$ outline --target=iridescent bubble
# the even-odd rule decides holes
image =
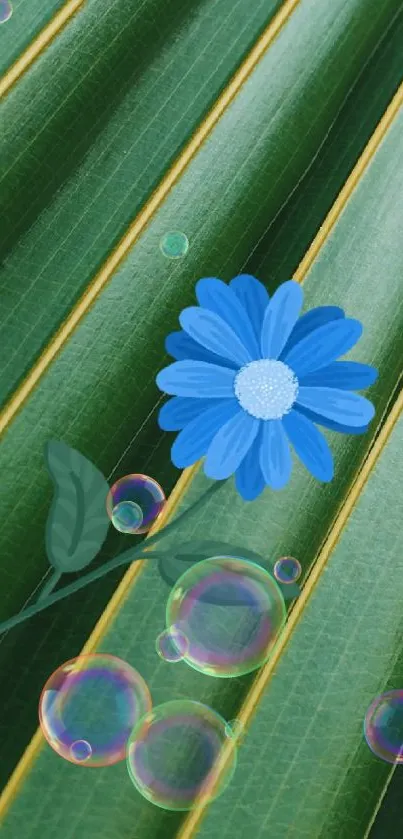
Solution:
[[[159,656],[164,660],[171,663],[174,663],[182,660],[188,650],[188,640],[182,631],[175,627],[171,627],[170,629],[163,632],[157,637],[156,644],[156,650]]]
[[[157,481],[143,474],[130,474],[118,480],[111,488],[107,496],[106,505],[108,515],[113,523],[114,511],[118,506],[120,516],[121,504],[130,502],[140,509],[142,516],[141,525],[132,530],[127,530],[123,532],[132,532],[138,534],[146,533],[155,523],[165,506],[166,502],[165,494]],[[124,507],[124,517],[136,516],[136,511],[132,508]]]
[[[70,748],[70,753],[72,758],[74,762],[84,762],[90,758],[92,754],[92,750],[91,746],[87,741],[83,740],[78,740],[73,742]]]
[[[278,582],[287,584],[294,583],[300,576],[302,572],[302,568],[300,562],[292,556],[286,556],[278,559],[274,566],[273,573]]]
[[[112,512],[111,521],[115,528],[121,532],[128,533],[134,533],[139,531],[143,521],[143,514],[139,505],[131,501],[122,501],[113,508]]]
[[[166,626],[178,626],[187,638],[188,646],[184,659],[195,670],[217,677],[233,677],[248,673],[260,667],[269,657],[286,615],[284,599],[276,581],[260,566],[247,560],[228,557],[214,557],[195,564],[180,577],[172,590],[168,600],[166,614]]]
[[[11,18],[13,11],[11,3],[7,0],[0,0],[0,24],[7,22]]]
[[[374,699],[366,714],[364,722],[364,735],[368,745],[375,755],[387,762],[393,764],[403,764],[403,689],[397,689],[385,693]]]
[[[94,767],[111,765],[125,759],[127,743],[132,730],[142,716],[150,710],[152,706],[149,690],[141,675],[127,663],[111,654],[82,655],[65,663],[52,674],[44,686],[39,703],[39,719],[42,731],[49,744],[60,756],[73,763]]]
[[[193,700],[175,700],[156,707],[141,720],[130,737],[127,758],[129,774],[136,788],[146,799],[166,810],[189,810],[198,805],[200,798],[210,801],[222,793],[233,776],[236,764],[236,750],[234,742],[226,735],[226,722],[221,716],[207,706]]]
[[[171,259],[177,259],[185,256],[189,248],[189,242],[187,236],[183,233],[179,231],[169,231],[160,239],[160,249],[164,256]]]

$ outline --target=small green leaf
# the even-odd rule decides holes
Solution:
[[[61,441],[52,440],[45,445],[45,457],[48,469],[55,484],[55,494],[46,525],[46,549],[49,561],[53,567],[62,572],[74,572],[85,568],[98,553],[105,539],[110,522],[106,510],[106,502],[109,486],[101,472],[84,456]]]

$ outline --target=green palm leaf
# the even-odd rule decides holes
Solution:
[[[193,277],[211,273],[211,236],[219,258],[215,260],[216,273],[229,277],[244,263],[312,158],[312,150],[322,141],[361,64],[376,42],[379,22],[364,15],[365,3],[356,1],[348,12],[342,3],[343,15],[335,3],[323,17],[321,3],[310,8],[298,7],[200,153],[166,201],[154,222],[146,231],[42,380],[5,436],[2,464],[13,463],[13,475],[27,469],[37,475],[35,485],[16,485],[13,477],[5,478],[3,515],[4,529],[3,572],[13,579],[14,553],[17,549],[27,572],[22,582],[19,576],[15,596],[9,584],[7,608],[16,608],[37,582],[44,568],[41,540],[50,488],[42,461],[42,448],[49,436],[64,439],[96,463],[107,476],[135,434],[130,455],[136,454],[140,469],[151,468],[150,457],[156,448],[147,435],[155,437],[156,390],[153,377],[163,361],[163,340],[168,328],[174,327],[179,305],[192,300]],[[174,266],[162,257],[158,245],[161,234],[173,227],[186,227],[192,245],[184,264]],[[16,501],[32,519],[32,542],[28,549],[24,537],[16,542],[18,512]],[[287,62],[283,83],[294,90],[293,98],[284,99],[277,68],[292,42],[293,63]],[[34,316],[36,334],[43,343],[44,305],[38,313],[32,300],[24,302],[26,317]],[[6,332],[15,352],[13,371],[18,368],[17,355],[25,366],[25,355],[19,350],[22,312],[15,331]],[[315,68],[308,66],[312,30],[321,45],[315,56]],[[243,109],[248,113],[247,127],[237,135],[236,131]],[[360,25],[349,26],[355,9],[364,13]],[[21,402],[19,397],[6,410],[4,423]],[[19,251],[23,260],[32,251],[25,240]],[[384,3],[381,14],[394,12],[394,3]],[[328,84],[332,92],[322,104],[323,85]],[[310,130],[306,134],[306,106],[309,98]],[[99,214],[93,211],[91,221],[99,231]],[[332,24],[334,39],[331,43],[324,35]],[[342,65],[342,72],[333,73],[331,62]],[[242,235],[245,215],[250,221],[246,235]],[[81,258],[80,248],[71,250],[72,258]],[[92,359],[88,365],[77,364],[84,357]],[[97,417],[97,435],[93,433],[93,417]],[[295,131],[302,135],[296,150]],[[242,165],[243,181],[239,184],[238,171]],[[152,420],[144,427],[144,420],[151,414]],[[104,204],[103,209],[109,218],[110,208]],[[45,315],[53,317],[47,303]],[[257,148],[253,137],[262,137]],[[206,221],[200,231],[201,213]],[[32,294],[39,300],[34,284]],[[51,269],[52,284],[56,266]],[[252,213],[250,194],[254,195]],[[116,354],[117,335],[120,349]]]
[[[72,21],[3,100],[0,154],[4,173],[0,185],[0,204],[3,220],[0,236],[0,256],[3,261],[1,283],[6,292],[0,337],[7,354],[0,379],[0,402],[9,398],[41,351],[114,248],[173,162],[280,4],[280,0],[258,0],[253,13],[245,16],[245,0],[237,5],[227,0],[217,0],[214,16],[210,14],[209,5],[196,3],[191,8],[181,0],[137,0],[128,7],[126,0],[87,0]],[[139,310],[143,305],[144,289],[134,277],[133,297]],[[18,275],[18,295],[13,290]]]
[[[214,273],[228,279],[245,264],[271,287],[289,276],[298,264],[401,79],[402,16],[394,18],[400,4],[385,0],[369,10],[368,0],[337,0],[326,8],[317,0],[306,0],[299,5],[201,148],[154,214],[149,227],[124,240],[124,263],[110,262],[93,307],[16,412],[17,402],[11,402],[0,462],[5,475],[2,499],[2,573],[7,586],[1,606],[9,616],[37,583],[44,567],[43,536],[51,490],[42,458],[42,446],[51,436],[62,437],[105,472],[150,471],[169,489],[175,474],[168,461],[169,439],[157,435],[155,374],[164,362],[163,339],[183,305],[192,300],[195,277]],[[92,36],[94,3],[76,17],[4,101],[10,132],[3,147],[12,166],[3,196],[8,215],[4,287],[10,289],[17,272],[25,301],[14,313],[15,297],[5,302],[11,319],[5,336],[16,363],[4,378],[4,392],[9,395],[108,255],[278,4],[260,4],[240,40],[237,22],[245,6],[223,3],[222,45],[232,47],[201,102],[195,95],[200,66],[191,81],[185,74],[176,105],[165,86],[167,77],[174,92],[192,45],[205,43],[205,66],[216,68],[217,42],[208,38],[214,18],[209,2],[189,13],[183,26],[178,17],[166,22],[167,48],[150,59],[141,76],[131,76],[124,57],[122,70],[112,47],[100,61],[111,74],[103,88],[84,40],[102,35],[105,45],[125,14],[122,2],[115,23],[110,13]],[[353,357],[375,364],[381,373],[373,392],[379,422],[363,439],[328,436],[336,454],[337,474],[334,483],[323,490],[297,466],[291,486],[278,497],[268,492],[254,505],[244,505],[227,484],[181,534],[183,541],[209,538],[239,544],[240,528],[250,550],[263,554],[295,553],[308,573],[394,399],[402,356],[401,256],[399,245],[402,194],[400,120],[395,120],[317,256],[297,272],[305,281],[307,307],[328,302],[341,305],[364,322],[365,335]],[[87,836],[172,837],[190,825],[180,816],[155,809],[134,792],[123,766],[91,773],[76,770],[47,749],[37,753],[38,736],[26,758],[37,757],[22,787],[16,774],[2,802],[19,792],[4,823],[4,839],[50,837],[57,828]],[[235,717],[250,687],[251,678],[215,682],[180,665],[178,670],[157,660],[154,639],[163,626],[168,587],[150,561],[124,603],[119,601],[109,628],[96,647],[128,659],[152,685],[154,703],[185,696],[207,702],[230,719]],[[27,643],[34,643],[33,623],[5,639],[1,652],[3,665],[22,661],[24,691],[32,693],[26,720],[5,747],[9,766],[34,725],[36,696],[49,669],[76,652],[111,589],[106,586],[82,599],[52,609],[53,640],[38,658],[27,663]],[[172,228],[186,231],[191,245],[186,259],[173,265],[164,260],[158,248],[161,235]],[[368,823],[385,778],[378,772],[370,807],[364,802],[365,778],[357,782],[357,812],[346,816],[355,829]],[[54,60],[67,55],[76,32],[80,59],[63,80],[64,89],[51,101]],[[166,122],[175,127],[175,141],[165,136],[153,168],[134,192],[125,187],[141,172],[144,148],[157,146]],[[212,810],[201,831],[224,829],[228,802],[238,803],[233,785]],[[328,818],[320,795],[314,806],[330,836],[345,836],[338,803]],[[93,130],[91,110],[78,125],[83,106],[92,100],[108,102],[102,130]],[[179,513],[199,497],[209,483],[200,471],[179,503]],[[99,159],[110,166],[109,195],[95,200]],[[123,86],[130,101],[145,107],[139,125],[127,127]],[[165,76],[160,88],[162,120],[149,128],[149,117],[158,110],[153,87],[158,66]],[[106,155],[111,139],[120,163],[127,142],[129,164],[119,173]],[[56,276],[64,277],[63,293],[42,313]],[[128,543],[114,533],[99,561]],[[8,706],[16,709],[22,681],[6,693]],[[303,795],[298,802],[309,833],[313,821]],[[51,160],[59,169],[48,185],[40,180]],[[283,830],[287,802],[277,808],[275,829]],[[88,79],[67,105],[75,83],[89,69]],[[138,39],[155,31],[144,15],[144,28],[136,30]],[[21,345],[21,323],[28,323],[30,337],[23,349]],[[304,648],[303,620],[292,641]],[[49,632],[49,617],[35,624],[38,633]],[[25,101],[28,119],[20,132],[19,119]],[[45,155],[52,135],[58,139],[49,159]],[[14,478],[27,472],[36,478],[30,482]],[[138,146],[140,134],[147,129],[145,147]],[[57,96],[68,99],[56,113]],[[28,142],[33,141],[35,163],[30,156]],[[309,770],[315,779],[315,752]],[[259,784],[266,769],[258,764]],[[344,776],[336,776],[345,795]],[[59,247],[68,238],[72,250]],[[296,776],[298,793],[304,774]]]
[[[150,274],[148,265],[149,245],[143,251],[143,268],[140,273],[137,258],[127,265],[108,296],[100,299],[97,318],[84,322],[66,356],[63,352],[50,379],[43,383],[4,441],[2,512],[2,618],[10,617],[37,589],[47,569],[42,536],[51,499],[51,487],[42,457],[42,445],[51,436],[60,436],[92,460],[106,475],[117,476],[134,469],[155,475],[168,492],[175,478],[175,471],[169,464],[169,440],[161,436],[156,446],[156,390],[152,376],[163,363],[163,340],[169,324],[174,325],[175,300],[184,301],[184,291],[191,297],[194,276],[212,272],[207,230],[202,250],[190,251],[186,264],[168,268],[158,249],[158,234],[152,237],[155,263]],[[214,174],[210,181],[213,199],[217,201],[217,227],[228,231],[228,244],[221,244],[221,258],[215,257],[214,270],[229,278],[253,250],[249,268],[273,283],[289,277],[306,248],[401,78],[400,52],[402,25],[394,20],[391,30],[380,38],[380,44],[347,99],[320,152],[292,198],[278,216],[266,239],[254,250],[261,233],[271,223],[285,194],[294,184],[284,157],[278,162],[284,178],[284,190],[279,194],[279,182],[269,169],[266,183],[252,160],[245,176],[249,190],[258,189],[262,211],[229,265],[225,265],[227,250],[232,251],[231,236],[237,236],[245,212],[249,213],[249,198],[227,207],[214,183]],[[49,634],[37,659],[35,638],[49,624],[46,615],[2,638],[0,658],[2,672],[19,673],[26,694],[32,690],[32,701],[20,709],[18,690],[3,692],[7,708],[18,708],[20,723],[17,732],[10,734],[4,747],[9,759],[1,763],[4,780],[20,755],[36,723],[35,700],[48,673],[82,645],[122,574],[118,571],[76,596],[73,621],[69,602],[53,607],[51,614],[53,633],[59,635],[58,651]],[[351,64],[350,48],[361,57],[378,36],[365,14],[359,27],[333,44],[326,37],[326,20],[322,25],[318,8],[311,25],[325,40],[318,66],[323,67],[331,57],[347,64],[348,74],[337,80],[339,102],[350,85],[349,76],[358,69],[358,60]],[[331,120],[335,101],[318,108],[324,91],[305,66],[306,92],[300,99],[301,111],[299,118],[302,131],[307,92],[312,109],[317,102],[316,135],[304,145],[300,163],[305,167],[316,151],[317,138]],[[125,549],[127,541],[112,531],[99,558],[99,564]],[[266,155],[272,155],[273,144],[282,153],[282,127],[274,124],[265,140]],[[267,109],[274,112],[263,73],[263,99],[253,118],[265,126]],[[224,166],[221,183],[235,176],[225,145],[215,165],[218,172]],[[65,373],[90,352],[95,363],[66,378]],[[119,288],[131,288],[134,280],[143,293],[128,300],[120,297]],[[21,507],[30,530],[29,543],[19,523]],[[301,67],[309,49],[309,29],[301,45]],[[14,479],[14,475],[22,475],[35,473],[35,483]],[[200,207],[197,200],[193,202],[195,231],[198,226]],[[296,118],[289,105],[281,126]],[[155,276],[165,290],[155,301]],[[277,251],[275,242],[279,230],[286,245]],[[278,40],[277,50],[287,55],[287,48],[281,44],[287,29]],[[265,248],[269,258],[261,273],[259,266]],[[348,148],[340,160],[340,135]],[[295,156],[294,137],[291,131],[289,155]],[[253,97],[260,84],[258,79],[247,96]],[[116,357],[117,335],[123,356]],[[170,211],[173,218],[176,226],[177,214],[174,206]],[[254,144],[252,129],[248,138],[252,149]],[[210,194],[204,190],[203,199],[206,205]],[[153,338],[153,348],[148,347],[150,334]],[[272,67],[280,61],[278,51]],[[175,282],[168,289],[171,275]],[[140,307],[144,307],[143,326]],[[97,432],[94,436],[94,414]]]
[[[365,836],[380,794],[391,773],[390,765],[375,757],[366,744],[363,734],[363,722],[368,707],[377,695],[403,685],[403,665],[401,653],[401,614],[402,584],[401,563],[403,540],[396,501],[403,476],[402,446],[403,442],[403,400],[400,396],[364,470],[354,494],[360,492],[344,531],[332,537],[333,544],[325,546],[312,575],[290,621],[287,644],[270,680],[266,678],[255,717],[239,751],[238,771],[225,798],[212,804],[198,837],[242,837],[248,829],[259,837],[269,836],[278,839],[288,834],[315,839],[361,839]],[[178,835],[183,839],[194,835],[197,819]],[[251,716],[253,701],[252,697],[239,714],[241,719]],[[361,484],[367,472],[367,482],[362,489]]]
[[[401,187],[397,173],[400,148],[400,120],[396,118],[387,134],[306,277],[305,292],[308,306],[323,301],[323,273],[331,270],[332,289],[325,289],[325,299],[338,303],[348,298],[348,313],[360,316],[367,327],[361,355],[380,368],[379,386],[373,391],[379,418],[387,408],[399,379],[401,353],[399,345],[402,317],[399,275],[401,255],[396,234],[396,215],[387,212],[387,201],[392,197],[394,210],[401,199]],[[211,538],[235,538],[241,524],[250,548],[261,552],[297,554],[307,573],[367,452],[372,438],[340,438],[330,435],[336,453],[337,475],[334,484],[324,489],[309,478],[302,468],[297,467],[292,485],[279,496],[268,492],[251,506],[245,507],[230,486],[221,492],[182,533],[182,538],[203,537],[207,527]],[[128,835],[134,823],[139,834],[174,836],[183,821],[180,817],[157,809],[134,794],[123,767],[99,771],[96,785],[91,780],[92,773],[74,773],[74,769],[46,748],[38,757],[6,821],[10,837],[23,813],[30,813],[32,820],[27,836],[34,837],[38,820],[45,837],[47,828],[40,816],[35,790],[47,780],[47,793],[39,808],[59,796],[57,791],[69,787],[69,801],[84,802],[79,810],[80,825],[89,837],[113,831]],[[154,703],[182,695],[205,701],[229,718],[235,716],[251,685],[251,678],[233,680],[229,683],[208,679],[182,665],[180,670],[160,662],[153,652],[154,640],[163,625],[166,590],[153,565],[148,564],[124,602],[98,648],[118,654],[137,666],[152,686]],[[208,484],[201,471],[196,476],[179,509],[195,500]],[[375,241],[372,227],[377,221],[365,208],[374,206],[375,195],[383,221]],[[389,328],[386,336],[380,325],[381,306],[387,307]],[[358,264],[353,284],[350,279],[353,266]],[[355,234],[353,242],[350,233],[353,219]],[[61,803],[57,816],[63,819],[63,808]],[[387,194],[379,190],[380,184],[387,186]],[[383,278],[382,289],[377,281],[380,272]]]

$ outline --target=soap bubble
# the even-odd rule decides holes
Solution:
[[[302,569],[300,562],[292,556],[284,556],[277,560],[274,566],[273,572],[275,577],[278,582],[286,584],[294,583],[301,575]]]
[[[73,742],[70,748],[70,753],[73,761],[78,763],[83,762],[87,760],[91,757],[92,753],[92,749],[90,744],[85,740],[78,740]]]
[[[177,662],[183,659],[188,649],[188,642],[186,636],[180,630],[175,627],[171,627],[170,629],[163,632],[157,637],[156,646],[156,650],[159,656],[164,660],[172,663]]]
[[[160,249],[164,256],[171,259],[177,259],[185,256],[189,248],[189,242],[186,235],[179,231],[169,231],[160,239]]]
[[[166,504],[165,495],[160,485],[152,478],[142,474],[130,474],[118,480],[111,488],[107,496],[106,505],[108,516],[115,525],[114,519],[116,508],[118,508],[117,525],[122,519],[124,524],[126,519],[129,527],[123,531],[141,534],[145,533],[153,526],[160,515]],[[132,517],[133,529],[130,529],[130,517]],[[142,515],[142,522],[138,525],[140,514]],[[128,501],[135,506],[128,507]],[[118,526],[117,530],[122,530],[122,526]],[[121,504],[125,505],[123,510]],[[122,509],[122,518],[120,515]]]
[[[248,673],[260,667],[269,657],[286,615],[284,599],[278,585],[271,575],[255,563],[240,558],[214,557],[195,564],[180,577],[172,590],[167,603],[166,624],[168,628],[174,625],[187,637],[188,647],[183,659],[195,670],[217,677],[233,677]]]
[[[94,654],[81,656],[65,663],[52,674],[44,686],[39,703],[39,718],[42,731],[49,744],[60,756],[73,763],[93,767],[112,765],[125,759],[127,742],[131,732],[138,721],[152,706],[149,690],[141,675],[126,662],[112,655]]]
[[[115,528],[121,532],[128,533],[133,533],[138,532],[143,520],[143,514],[139,505],[131,501],[122,501],[113,508],[112,512],[111,521]]]
[[[397,764],[403,763],[403,689],[388,691],[374,699],[366,714],[364,722],[364,734],[368,745],[375,755],[388,763]]]
[[[200,798],[210,801],[222,793],[232,778],[236,764],[236,750],[234,742],[226,734],[226,721],[218,714],[207,706],[193,700],[174,700],[156,707],[140,721],[131,735],[128,748],[127,761],[129,774],[136,788],[146,799],[166,810],[189,810],[198,805]]]
[[[7,22],[11,18],[13,10],[11,3],[7,0],[0,0],[0,24]]]

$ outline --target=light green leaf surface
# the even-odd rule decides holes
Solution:
[[[391,771],[391,766],[373,755],[363,737],[363,722],[368,707],[378,694],[403,685],[403,660],[401,643],[403,582],[403,533],[400,525],[401,489],[403,478],[403,420],[401,416],[330,558],[267,688],[238,755],[238,769],[226,797],[212,804],[198,835],[202,839],[239,839],[249,831],[258,838],[285,839],[292,836],[311,839],[363,839],[382,789]]]
[[[354,353],[354,358],[374,364],[380,369],[379,383],[370,390],[380,420],[395,390],[401,369],[403,310],[401,290],[402,256],[400,247],[402,218],[403,173],[401,169],[402,118],[395,121],[310,270],[304,285],[307,308],[324,303],[343,305],[350,316],[360,317],[364,324],[364,336]],[[207,529],[211,539],[238,541],[240,531],[251,549],[270,557],[288,554],[297,556],[307,573],[367,452],[376,429],[376,422],[369,433],[361,438],[328,434],[336,459],[336,479],[326,488],[313,481],[301,466],[296,465],[290,486],[280,494],[266,492],[253,504],[243,503],[227,483],[181,533],[183,541],[204,537]],[[98,771],[96,777],[61,760],[47,747],[40,754],[6,819],[3,830],[5,839],[12,839],[24,825],[27,839],[49,839],[63,827],[63,838],[70,839],[81,829],[88,839],[111,836],[133,838],[174,837],[181,823],[181,815],[164,812],[142,799],[133,788],[122,765]],[[154,650],[155,638],[164,626],[165,603],[169,590],[160,579],[156,567],[148,563],[99,647],[102,651],[119,655],[138,668],[149,684],[155,704],[183,696],[206,702],[228,719],[234,718],[250,684],[250,678],[225,680],[209,678],[191,670],[183,663],[173,666],[159,660]],[[200,471],[183,500],[178,512],[195,501],[210,483]],[[217,806],[233,800],[231,787]],[[304,792],[305,783],[303,773],[299,784]],[[267,770],[264,766],[259,772],[260,781]],[[57,800],[58,806],[52,810],[52,802]],[[290,813],[290,801],[287,797],[286,806]]]

